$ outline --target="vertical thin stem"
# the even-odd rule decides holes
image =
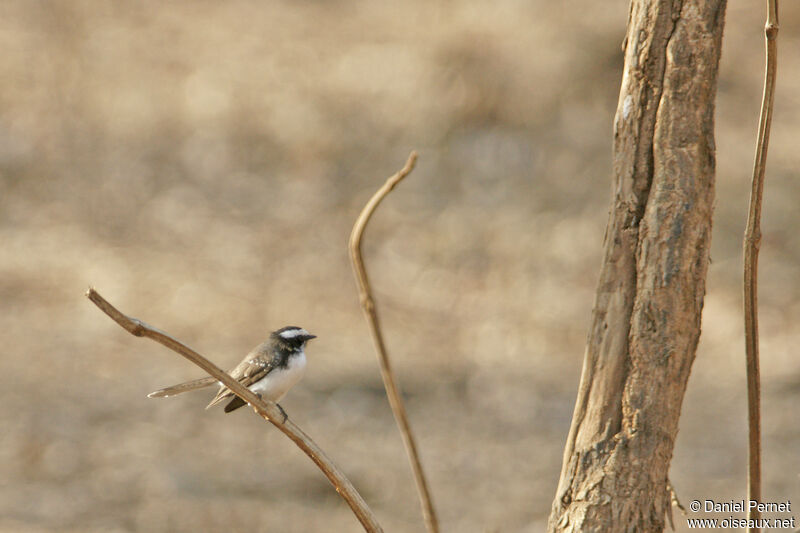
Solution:
[[[758,340],[757,287],[757,266],[761,235],[760,224],[764,179],[773,107],[777,60],[778,8],[777,0],[767,0],[767,21],[765,26],[766,56],[765,78],[756,149],[748,216],[743,245],[744,259],[744,305],[748,406],[749,441],[747,491],[749,500],[761,501],[761,440],[760,407],[760,380]],[[761,517],[757,508],[749,508],[748,519],[757,520]],[[748,527],[748,532],[761,532],[761,527]]]
[[[411,430],[401,393],[392,370],[379,322],[375,305],[361,251],[361,243],[364,230],[373,213],[385,196],[406,176],[413,170],[417,157],[417,153],[412,151],[403,169],[391,176],[381,188],[370,199],[355,222],[351,235],[349,245],[352,263],[358,286],[362,308],[370,329],[371,336],[377,353],[382,377],[388,400],[400,432],[412,469],[426,526],[429,533],[438,533],[438,522],[430,493],[414,439]]]

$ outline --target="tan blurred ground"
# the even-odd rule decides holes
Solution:
[[[252,2],[55,2],[8,0],[0,4],[0,288],[0,532],[129,532],[251,531],[358,531],[360,527],[318,471],[287,439],[243,409],[230,416],[203,410],[211,391],[163,401],[146,399],[148,391],[201,373],[160,346],[125,334],[82,296],[89,283],[128,313],[167,330],[227,367],[275,328],[294,323],[314,332],[308,376],[282,404],[347,472],[390,532],[422,530],[410,473],[383,394],[344,248],[351,223],[368,195],[417,148],[419,167],[385,203],[369,228],[366,251],[388,338],[446,532],[542,531],[552,499],[579,374],[609,200],[611,127],[619,82],[627,2]],[[689,386],[671,476],[683,500],[744,498],[746,433],[739,278],[741,240],[762,77],[762,5],[737,1],[729,5],[717,111],[718,178],[714,237],[701,344]],[[781,60],[766,190],[761,270],[765,500],[800,500],[800,325],[800,151],[800,3],[782,3]]]

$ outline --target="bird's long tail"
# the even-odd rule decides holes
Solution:
[[[148,397],[155,398],[167,397],[198,389],[210,386],[218,382],[215,378],[208,376],[208,377],[192,380],[158,390],[148,394]]]

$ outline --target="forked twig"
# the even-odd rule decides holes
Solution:
[[[765,26],[766,60],[764,88],[760,116],[748,216],[743,245],[744,261],[744,309],[747,377],[749,439],[747,496],[749,500],[761,501],[761,440],[760,407],[760,381],[758,335],[757,294],[757,264],[761,237],[760,224],[763,188],[770,130],[772,117],[777,63],[778,5],[777,0],[767,0],[767,21]],[[748,509],[748,522],[758,523],[760,512],[755,506]],[[748,528],[749,532],[761,531],[761,528]]]
[[[383,531],[370,508],[343,473],[325,454],[314,441],[289,419],[283,421],[283,416],[274,402],[263,400],[232,378],[226,373],[201,355],[171,336],[135,318],[129,317],[118,310],[93,289],[89,288],[86,295],[95,305],[127,331],[135,336],[150,338],[183,356],[229,388],[232,392],[252,406],[256,413],[274,425],[292,440],[319,468],[350,507],[366,531],[372,533],[379,533]]]
[[[379,322],[371,289],[361,251],[361,243],[364,230],[374,211],[387,194],[404,178],[413,170],[417,157],[417,152],[412,152],[403,168],[389,179],[372,197],[365,206],[354,224],[349,243],[350,254],[357,283],[362,307],[378,357],[382,377],[389,403],[399,429],[412,469],[426,526],[429,533],[438,533],[438,523],[430,493],[407,416],[403,400],[390,363]]]

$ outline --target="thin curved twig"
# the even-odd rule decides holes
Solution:
[[[283,416],[274,402],[263,400],[204,357],[168,334],[149,325],[138,319],[127,316],[118,310],[93,289],[89,288],[86,295],[95,305],[127,331],[135,336],[150,338],[183,356],[229,388],[232,392],[252,406],[256,413],[274,425],[292,440],[319,468],[350,507],[366,531],[370,533],[379,533],[383,531],[372,511],[344,474],[326,455],[314,441],[289,419],[283,420]]]
[[[370,285],[362,256],[361,247],[363,232],[373,213],[385,196],[404,178],[414,169],[418,153],[413,151],[402,169],[388,179],[384,185],[375,193],[365,206],[354,224],[349,243],[350,254],[357,283],[362,307],[378,357],[382,377],[389,403],[399,429],[412,469],[426,526],[429,533],[437,533],[439,529],[434,507],[400,391],[393,372],[384,342]]]
[[[747,496],[749,501],[761,501],[761,434],[760,411],[760,384],[757,301],[757,267],[761,236],[760,223],[764,180],[773,107],[777,62],[778,9],[777,0],[767,0],[767,21],[765,26],[766,58],[764,89],[761,108],[748,216],[743,245],[744,253],[744,269],[743,273],[745,330],[748,406],[749,439]],[[760,513],[756,506],[748,509],[748,522],[759,523]],[[761,528],[748,528],[748,532],[759,532]]]

